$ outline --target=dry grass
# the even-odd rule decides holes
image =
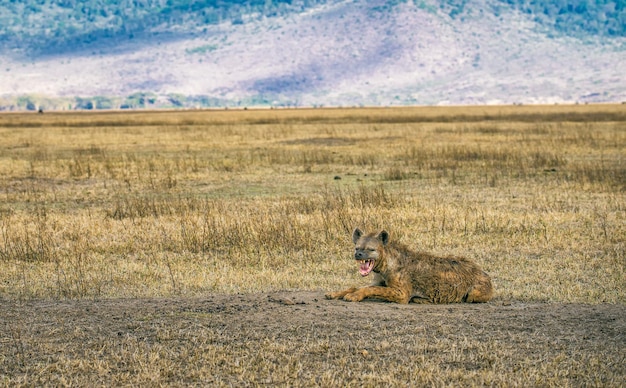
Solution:
[[[0,385],[164,385],[405,386],[409,384],[440,386],[621,386],[625,375],[623,307],[626,297],[626,109],[620,105],[579,106],[156,112],[0,114]],[[357,225],[370,229],[384,227],[396,238],[418,249],[469,256],[493,276],[497,294],[493,303],[477,306],[404,306],[316,300],[323,292],[362,282],[351,259],[350,231]],[[267,303],[259,293],[312,290],[303,305]]]
[[[335,288],[356,277],[350,259],[349,233],[354,226],[383,227],[415,248],[471,256],[493,275],[500,298],[595,303],[625,303],[626,114],[620,105],[600,106],[432,108],[395,109],[162,112],[147,113],[7,114],[0,116],[1,181],[0,230],[0,295],[5,298],[86,298],[191,295],[278,290]]]

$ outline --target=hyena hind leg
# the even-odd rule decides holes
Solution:
[[[346,295],[354,292],[359,288],[353,287],[352,287],[345,290],[336,292],[331,292],[324,295],[328,299],[341,299]]]
[[[487,302],[492,299],[494,291],[492,286],[491,281],[487,276],[478,280],[472,288],[464,299],[465,302],[472,303],[482,303]]]

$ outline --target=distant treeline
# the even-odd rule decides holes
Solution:
[[[558,31],[574,36],[581,36],[588,34],[611,36],[626,36],[626,0],[500,0],[500,1],[534,17],[537,22],[553,27]]]
[[[328,0],[5,0],[0,3],[0,41],[11,47],[27,47],[36,52],[45,53],[89,45],[100,41],[123,40],[167,34],[170,27],[176,26],[176,33],[191,34],[201,32],[203,26],[213,25],[221,22],[244,23],[248,18],[276,16],[291,12],[299,12]]]
[[[0,5],[0,45],[13,48],[26,48],[35,53],[56,53],[88,47],[94,49],[94,43],[150,37],[202,33],[205,27],[223,22],[240,24],[255,18],[270,17],[303,11],[318,5],[328,3],[334,0],[3,0]],[[530,15],[534,20],[561,33],[581,37],[588,35],[613,36],[626,36],[626,0],[484,0],[485,10],[491,10],[497,14],[513,8]],[[453,18],[461,17],[476,4],[467,0],[388,0],[373,7],[379,11],[390,11],[399,4],[411,2],[426,9],[441,9]]]
[[[90,97],[51,97],[36,95],[25,95],[14,97],[0,97],[0,111],[31,111],[35,112],[81,110],[155,109],[222,108],[269,107],[288,107],[295,106],[295,103],[273,99],[268,96],[254,96],[240,100],[227,100],[206,95],[185,95],[174,93],[160,95],[150,92],[138,92],[125,97],[96,96]]]

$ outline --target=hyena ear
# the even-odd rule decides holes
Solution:
[[[383,246],[387,245],[390,237],[388,232],[384,230],[381,230],[376,237],[382,242]]]
[[[363,233],[359,228],[355,228],[354,232],[353,230],[352,240],[355,245],[357,242],[363,234]]]

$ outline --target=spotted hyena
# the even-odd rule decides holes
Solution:
[[[360,301],[366,298],[374,298],[399,303],[445,303],[468,302],[488,302],[492,297],[494,292],[490,277],[474,263],[466,258],[450,256],[440,257],[427,253],[413,251],[401,244],[390,240],[389,232],[383,231],[366,234],[358,228],[354,230],[352,238],[355,245],[354,257],[359,265],[359,271],[362,276],[368,276],[372,271],[374,275],[373,282],[370,286],[359,288],[353,287],[342,291],[325,294],[328,299],[343,299],[349,301]]]

